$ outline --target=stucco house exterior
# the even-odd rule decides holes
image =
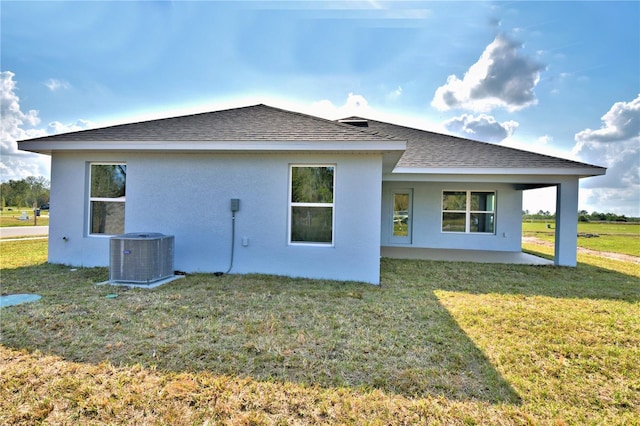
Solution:
[[[381,250],[397,248],[472,250],[500,252],[521,252],[522,190],[548,186],[557,186],[556,265],[576,266],[578,179],[605,174],[605,168],[504,147],[356,117],[333,121],[263,105],[246,107],[61,134],[18,142],[21,150],[51,155],[51,184],[49,262],[81,266],[108,266],[110,236],[134,232],[156,232],[175,236],[175,269],[187,272],[225,272],[231,265],[233,273],[258,273],[379,283]],[[239,201],[232,213],[231,199]]]

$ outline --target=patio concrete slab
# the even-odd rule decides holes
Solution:
[[[419,248],[414,247],[384,246],[381,249],[381,257],[395,258],[400,259],[419,259],[428,260],[451,261],[473,262],[480,263],[498,263],[515,264],[538,265],[554,265],[553,261],[529,254],[521,252],[513,252],[491,251],[469,250],[437,249]]]

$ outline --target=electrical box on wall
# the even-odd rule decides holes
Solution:
[[[239,199],[231,199],[231,210],[232,212],[236,212],[239,211],[240,201]]]

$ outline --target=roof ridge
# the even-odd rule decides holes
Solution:
[[[292,114],[304,117],[325,123],[330,123],[334,125],[338,126],[351,132],[356,132],[363,133],[388,140],[392,139],[397,141],[397,138],[388,137],[377,134],[378,132],[369,131],[363,128],[358,128],[348,124],[341,123],[337,120],[333,120],[297,111],[291,111],[261,103],[254,106],[262,106],[283,112],[285,113]]]

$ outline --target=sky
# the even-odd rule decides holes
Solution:
[[[3,0],[0,4],[0,85],[2,129],[0,159],[0,181],[32,176],[50,177],[50,157],[18,151],[16,141],[26,138],[142,120],[263,103],[332,119],[356,115],[551,155],[607,167],[607,175],[581,179],[579,209],[640,217],[640,1],[513,1],[509,2],[407,1],[21,1]],[[555,188],[524,192],[523,210],[555,212]]]

